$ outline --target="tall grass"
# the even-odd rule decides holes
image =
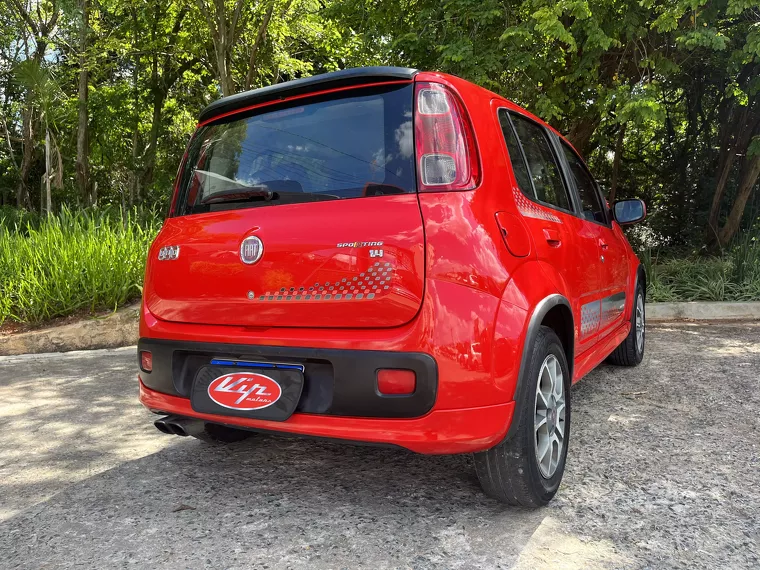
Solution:
[[[650,249],[639,255],[647,272],[648,289],[647,294],[649,301],[760,301],[760,232],[749,232],[741,235],[733,245],[720,256],[694,256],[673,258],[658,254]]]
[[[64,209],[60,214],[46,218],[0,216],[0,324],[6,321],[37,323],[82,311],[93,312],[115,308],[140,296],[147,248],[160,227],[160,218],[153,213],[143,214],[113,210],[71,212]]]
[[[156,211],[124,212],[117,209],[90,210],[73,212],[65,209],[58,215],[47,217],[0,208],[0,324],[11,321],[34,324],[80,312],[90,313],[113,309],[140,297],[147,249],[161,225],[161,217]],[[760,301],[760,232],[744,233],[722,256],[671,257],[655,250],[645,250],[639,255],[648,273],[648,301]]]

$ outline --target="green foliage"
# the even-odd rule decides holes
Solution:
[[[117,210],[72,212],[64,208],[60,215],[45,219],[13,218],[4,214],[0,219],[0,324],[7,320],[31,323],[36,323],[82,311],[91,312],[112,309],[140,296],[147,248],[160,227],[160,219],[154,214],[131,211],[123,215]]]
[[[252,87],[359,65],[399,65],[444,71],[465,77],[521,104],[566,134],[587,159],[598,178],[610,183],[618,131],[626,126],[617,178],[617,196],[640,196],[664,210],[655,229],[668,243],[701,245],[715,183],[723,117],[717,116],[725,107],[751,107],[760,85],[760,40],[760,0],[360,0],[170,0],[160,3],[107,0],[91,5],[87,48],[80,49],[81,2],[45,2],[44,14],[60,11],[58,25],[48,33],[49,44],[43,58],[33,61],[19,47],[33,35],[23,19],[11,12],[0,14],[0,107],[11,134],[15,163],[20,163],[23,116],[27,104],[57,98],[49,107],[65,176],[54,201],[84,205],[86,192],[75,183],[79,57],[89,71],[88,109],[91,181],[98,183],[99,202],[126,206],[137,203],[167,203],[176,169],[199,110],[221,94],[221,74],[239,91],[251,80]],[[19,173],[5,143],[0,145],[0,204],[14,199]],[[38,205],[39,179],[43,170],[42,130],[37,127],[29,184],[32,205]],[[739,160],[724,191],[720,216],[725,216],[739,186]],[[232,40],[222,60],[216,56],[221,22]],[[46,80],[22,82],[13,79],[31,66]],[[751,224],[760,203],[753,192],[743,224]],[[272,16],[259,43],[261,26],[269,12]],[[238,8],[237,28],[228,30]],[[219,70],[219,61],[226,61],[228,71]],[[739,113],[724,113],[739,122]],[[758,152],[755,142],[746,157]]]
[[[253,88],[319,73],[363,65],[397,65],[447,72],[469,79],[518,103],[569,136],[604,187],[615,185],[616,198],[645,198],[652,216],[635,238],[663,253],[653,267],[652,294],[664,298],[755,298],[758,281],[746,263],[756,263],[754,244],[726,248],[738,229],[752,228],[760,214],[760,198],[751,162],[760,155],[760,0],[170,0],[148,3],[137,0],[90,1],[86,26],[82,0],[0,2],[0,142],[0,208],[0,228],[15,240],[53,230],[54,223],[8,208],[26,191],[25,206],[38,210],[43,186],[45,128],[51,133],[54,157],[53,203],[75,209],[86,206],[96,183],[99,207],[167,211],[175,174],[200,109],[225,92]],[[86,69],[89,182],[81,187],[77,175],[79,76]],[[698,262],[669,260],[674,250],[700,256]],[[78,302],[64,303],[50,315],[77,309]],[[120,286],[134,292],[135,280],[130,272]],[[10,318],[6,294],[0,319]],[[13,314],[20,314],[21,301],[13,301]],[[703,260],[707,248],[719,257]]]
[[[38,213],[3,205],[0,209],[0,228],[17,233],[24,233],[31,229],[37,228],[42,218]]]
[[[80,33],[82,22],[81,1],[53,0],[44,3],[41,13],[31,9],[24,18],[21,11],[29,2],[0,2],[0,150],[0,205],[14,203],[24,148],[24,119],[31,108],[33,114],[31,138],[32,153],[26,183],[34,207],[39,206],[40,178],[44,172],[44,130],[39,123],[48,118],[63,167],[61,185],[67,190],[54,196],[54,202],[84,207],[90,186],[97,181],[99,203],[126,207],[139,203],[166,207],[177,167],[200,110],[221,95],[212,31],[200,9],[201,1],[182,0],[148,3],[136,0],[105,0],[90,4],[86,46],[82,48]],[[332,70],[377,61],[341,21],[326,15],[334,2],[317,0],[204,0],[206,5],[225,4],[229,21],[237,4],[242,8],[229,56],[230,73],[238,90],[244,90],[253,50],[265,15],[272,5],[272,18],[256,51],[251,88]],[[80,56],[88,72],[89,188],[77,188],[76,175]],[[46,43],[37,44],[30,20],[39,28],[54,12],[59,15],[46,34]],[[43,46],[44,53],[34,54],[34,45]],[[4,136],[6,127],[10,135],[10,149]]]
[[[648,290],[647,294],[649,302],[696,301],[760,301],[760,232],[743,234],[723,256],[704,257],[696,255],[658,259],[657,254],[650,249],[644,251],[640,256],[647,273]]]

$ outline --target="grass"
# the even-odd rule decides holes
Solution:
[[[0,208],[0,323],[13,322],[33,325],[79,313],[96,313],[116,308],[140,297],[147,249],[161,224],[161,216],[154,212],[122,212],[117,209],[88,210],[73,212],[65,209],[55,216],[43,217],[9,208]],[[648,301],[760,301],[760,232],[746,233],[721,256],[708,257],[702,256],[673,257],[664,252],[645,250],[640,256],[648,274]]]
[[[648,283],[647,300],[652,302],[695,301],[760,301],[760,235],[744,234],[721,256],[660,257],[650,249],[639,255],[646,270]]]
[[[140,297],[147,250],[161,223],[158,216],[109,209],[98,211],[63,212],[43,219],[33,215],[9,215],[7,210],[0,211],[0,325],[7,321],[34,324],[80,312],[93,313],[116,308]]]

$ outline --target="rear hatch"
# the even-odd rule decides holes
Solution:
[[[351,89],[300,98],[227,115],[200,126],[191,141],[179,175],[172,213],[150,250],[144,297],[149,310],[159,319],[176,322],[271,327],[394,327],[410,321],[420,308],[424,284],[424,245],[423,224],[417,198],[412,115],[414,88],[412,81]]]

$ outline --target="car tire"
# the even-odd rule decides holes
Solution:
[[[252,432],[245,430],[238,429],[219,424],[209,423],[204,423],[204,429],[196,433],[190,434],[195,438],[205,442],[214,444],[227,443],[232,443],[244,440],[251,436]]]
[[[645,297],[642,285],[637,282],[636,291],[633,300],[633,305],[631,319],[631,328],[627,337],[615,350],[608,358],[607,361],[612,364],[622,366],[637,366],[643,359],[645,344]]]
[[[571,380],[564,350],[560,340],[552,329],[542,326],[537,334],[532,350],[525,379],[531,384],[526,391],[527,396],[515,404],[521,407],[517,429],[509,438],[492,448],[474,455],[474,461],[479,481],[486,494],[500,501],[511,505],[536,508],[547,504],[557,492],[564,472],[570,433],[570,388]],[[557,445],[555,454],[555,441],[552,436],[556,437]],[[551,450],[547,451],[547,440]],[[557,437],[561,431],[561,440]]]

